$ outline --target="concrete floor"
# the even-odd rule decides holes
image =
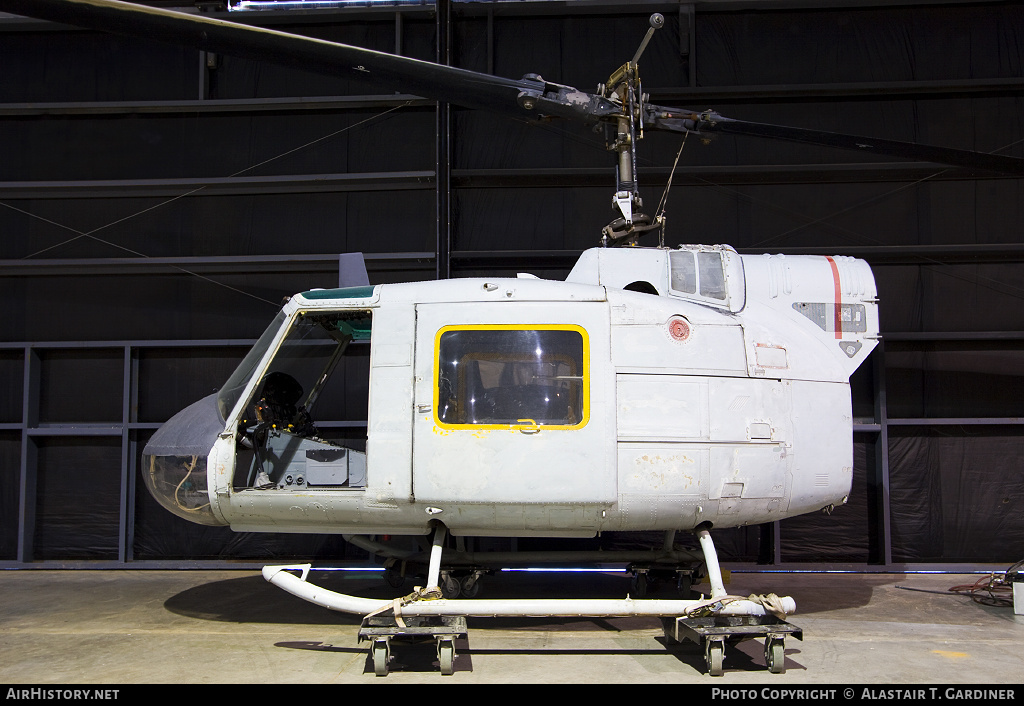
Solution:
[[[765,670],[761,640],[748,640],[727,648],[724,677],[708,678],[702,651],[693,643],[667,643],[658,618],[575,619],[469,618],[469,639],[458,642],[454,676],[439,675],[433,644],[397,645],[389,677],[375,677],[366,646],[356,640],[361,618],[317,608],[266,583],[257,571],[52,571],[9,570],[0,573],[0,682],[7,684],[328,683],[539,683],[700,683],[718,686],[817,684],[1020,684],[1024,675],[1024,616],[1015,616],[1012,608],[983,606],[963,595],[931,593],[978,580],[978,575],[732,573],[730,594],[773,593],[795,597],[798,612],[789,619],[803,630],[804,641],[786,640],[786,673],[772,675]],[[483,589],[491,597],[624,597],[631,583],[621,574],[530,574],[515,572],[489,577]],[[311,580],[335,591],[386,599],[409,591],[386,589],[380,577],[334,572],[311,574]],[[674,590],[649,595],[674,599]]]

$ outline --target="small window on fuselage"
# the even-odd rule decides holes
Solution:
[[[692,294],[696,293],[696,271],[693,253],[687,250],[670,252],[670,290],[678,292]]]
[[[724,301],[726,296],[724,266],[721,253],[717,252],[698,252],[697,256],[700,284],[700,292],[702,296]]]
[[[526,426],[563,429],[579,428],[586,424],[588,417],[588,342],[585,330],[577,326],[539,326],[493,325],[489,326],[453,326],[442,329],[436,338],[436,367],[435,406],[437,423],[443,427],[466,428],[503,428]]]
[[[715,251],[694,251],[685,249],[669,252],[670,278],[670,292],[682,295],[695,295],[706,300],[716,300],[712,304],[719,305],[728,299],[726,286],[725,265],[721,252]]]

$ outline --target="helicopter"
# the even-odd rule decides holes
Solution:
[[[263,575],[276,586],[331,609],[365,615],[375,671],[386,675],[391,639],[412,624],[437,637],[442,671],[451,673],[454,635],[465,631],[464,623],[428,619],[488,615],[650,615],[674,617],[676,634],[705,616],[752,620],[765,640],[765,658],[771,672],[784,671],[783,640],[800,632],[777,617],[795,612],[792,598],[729,596],[710,530],[765,523],[844,505],[851,490],[853,454],[850,378],[879,342],[878,299],[869,264],[841,255],[742,255],[726,244],[641,247],[640,240],[664,232],[664,217],[645,214],[637,183],[636,146],[646,130],[705,136],[728,132],[1024,175],[1024,159],[757,123],[649,103],[639,82],[639,58],[664,19],[655,14],[636,54],[593,93],[528,74],[515,80],[216,19],[110,0],[0,0],[0,10],[357,78],[384,87],[477,109],[599,128],[615,158],[614,218],[561,282],[528,275],[372,285],[357,263],[344,287],[306,290],[290,297],[223,387],[168,419],[143,450],[143,480],[162,507],[187,520],[247,532],[337,533],[387,559],[389,570],[415,559],[426,563],[426,588],[391,604],[322,590],[307,581],[310,565],[266,567]],[[447,537],[593,537],[603,532],[665,532],[663,548],[626,556],[605,551],[600,558],[678,567],[681,587],[707,573],[710,598],[670,600],[475,600],[487,568],[515,557],[449,550]],[[331,442],[317,428],[318,412],[346,393],[344,370],[369,348],[366,445]],[[700,632],[711,675],[720,673],[727,631]],[[372,539],[378,535],[429,538],[429,551],[419,553]],[[699,552],[675,548],[676,532],[693,532],[699,540]],[[373,623],[384,611],[388,625]]]

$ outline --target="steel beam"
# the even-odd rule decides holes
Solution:
[[[891,507],[890,486],[889,443],[888,429],[891,422],[888,417],[886,389],[885,343],[883,338],[872,353],[874,388],[874,403],[875,419],[879,425],[879,432],[875,442],[875,506],[878,513],[879,526],[879,541],[882,564],[888,567],[892,562]]]
[[[666,167],[645,167],[641,173],[641,187],[662,189],[671,175],[675,186],[764,185],[843,183],[896,183],[928,181],[977,181],[983,179],[1014,179],[1018,177],[990,172],[983,173],[963,168],[948,167],[926,162],[862,162],[858,163],[728,165],[684,166],[673,169]],[[604,168],[539,168],[535,169],[457,169],[453,171],[453,184],[460,189],[562,187],[607,187],[608,170]]]
[[[1024,341],[1024,331],[1015,331],[931,332],[891,332],[883,334],[884,340],[890,343],[895,342],[913,343],[930,342],[1005,342]]]
[[[921,417],[919,418],[888,418],[886,422],[888,426],[1017,426],[1024,425],[1024,417],[967,417],[951,418]]]
[[[1004,244],[905,245],[896,245],[825,247],[802,247],[772,248],[772,252],[791,254],[830,255],[841,249],[842,254],[864,259],[873,266],[902,265],[942,265],[999,263],[1003,264],[1024,262],[1024,243]],[[740,253],[758,253],[764,251],[755,249],[740,249]]]
[[[312,174],[251,177],[209,177],[158,179],[136,179],[0,182],[0,199],[154,198],[241,195],[256,195],[261,194],[424,190],[432,187],[435,172],[427,170],[411,171],[339,174]]]
[[[19,562],[26,562],[32,560],[34,553],[34,535],[37,503],[36,497],[38,470],[38,446],[23,429],[38,424],[40,380],[40,360],[37,352],[27,345],[24,346],[23,375],[21,450],[19,468],[19,500],[16,557]]]
[[[451,120],[451,106],[446,101],[438,101],[436,111],[436,130],[435,137],[436,155],[435,168],[436,178],[435,182],[436,236],[435,255],[436,279],[449,279],[451,272],[450,256],[453,245],[452,232],[452,150],[451,146],[453,135]],[[435,19],[436,47],[436,62],[444,66],[451,66],[451,0],[437,0]]]
[[[817,247],[783,247],[767,248],[773,253],[791,255],[834,255],[838,249],[844,254],[864,259],[873,266],[902,265],[943,265],[999,263],[1003,264],[1024,262],[1024,244],[1005,244],[924,245]],[[456,251],[452,253],[453,262],[460,268],[478,268],[482,267],[503,268],[513,267],[554,268],[571,268],[581,252],[577,250],[495,250],[491,251]],[[762,248],[738,248],[740,254],[760,254],[767,250]]]
[[[0,277],[73,276],[92,276],[154,274],[250,274],[269,273],[273,274],[293,272],[306,273],[338,273],[338,254],[312,255],[211,256],[128,258],[79,258],[0,260]],[[368,272],[434,272],[434,252],[424,252],[363,253]]]
[[[130,346],[124,346],[123,351],[121,429],[120,438],[120,481],[118,543],[118,561],[127,561],[131,558],[134,532],[135,457],[129,425],[133,420],[134,412],[137,406],[138,368],[138,352]]]
[[[552,168],[531,170],[511,169],[450,169],[437,180],[433,170],[328,174],[304,174],[251,177],[203,177],[160,179],[60,180],[0,182],[0,199],[91,199],[195,197],[278,194],[424,190],[441,187],[447,179],[449,195],[452,189],[468,190],[479,189],[607,187],[608,170],[600,168]],[[1014,178],[1003,174],[980,174],[967,169],[949,168],[927,163],[849,163],[826,165],[764,165],[685,167],[676,170],[672,184],[679,186],[717,186],[872,183],[909,183],[921,181],[972,181]],[[671,171],[666,168],[644,169],[642,183],[643,188],[663,188]],[[451,158],[449,141],[447,149],[449,168]]]

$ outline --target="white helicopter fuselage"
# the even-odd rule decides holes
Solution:
[[[879,328],[874,279],[861,260],[812,256],[742,256],[726,246],[689,246],[678,249],[628,248],[587,250],[564,283],[522,275],[516,279],[460,279],[305,292],[292,297],[265,336],[229,408],[221,404],[222,425],[206,459],[206,485],[201,485],[201,459],[191,459],[195,492],[209,503],[187,508],[178,476],[160,480],[159,463],[150,462],[150,487],[165,506],[186,517],[243,531],[374,534],[427,534],[436,520],[458,536],[593,536],[599,532],[725,527],[768,522],[845,503],[851,487],[853,426],[849,377],[875,345]],[[366,451],[344,447],[282,423],[253,435],[256,451],[246,451],[245,430],[269,373],[283,368],[289,338],[302,326],[327,328],[347,345],[353,337],[370,341]],[[322,374],[314,367],[302,393],[311,404],[336,362],[336,354]],[[305,351],[318,346],[304,338]]]

